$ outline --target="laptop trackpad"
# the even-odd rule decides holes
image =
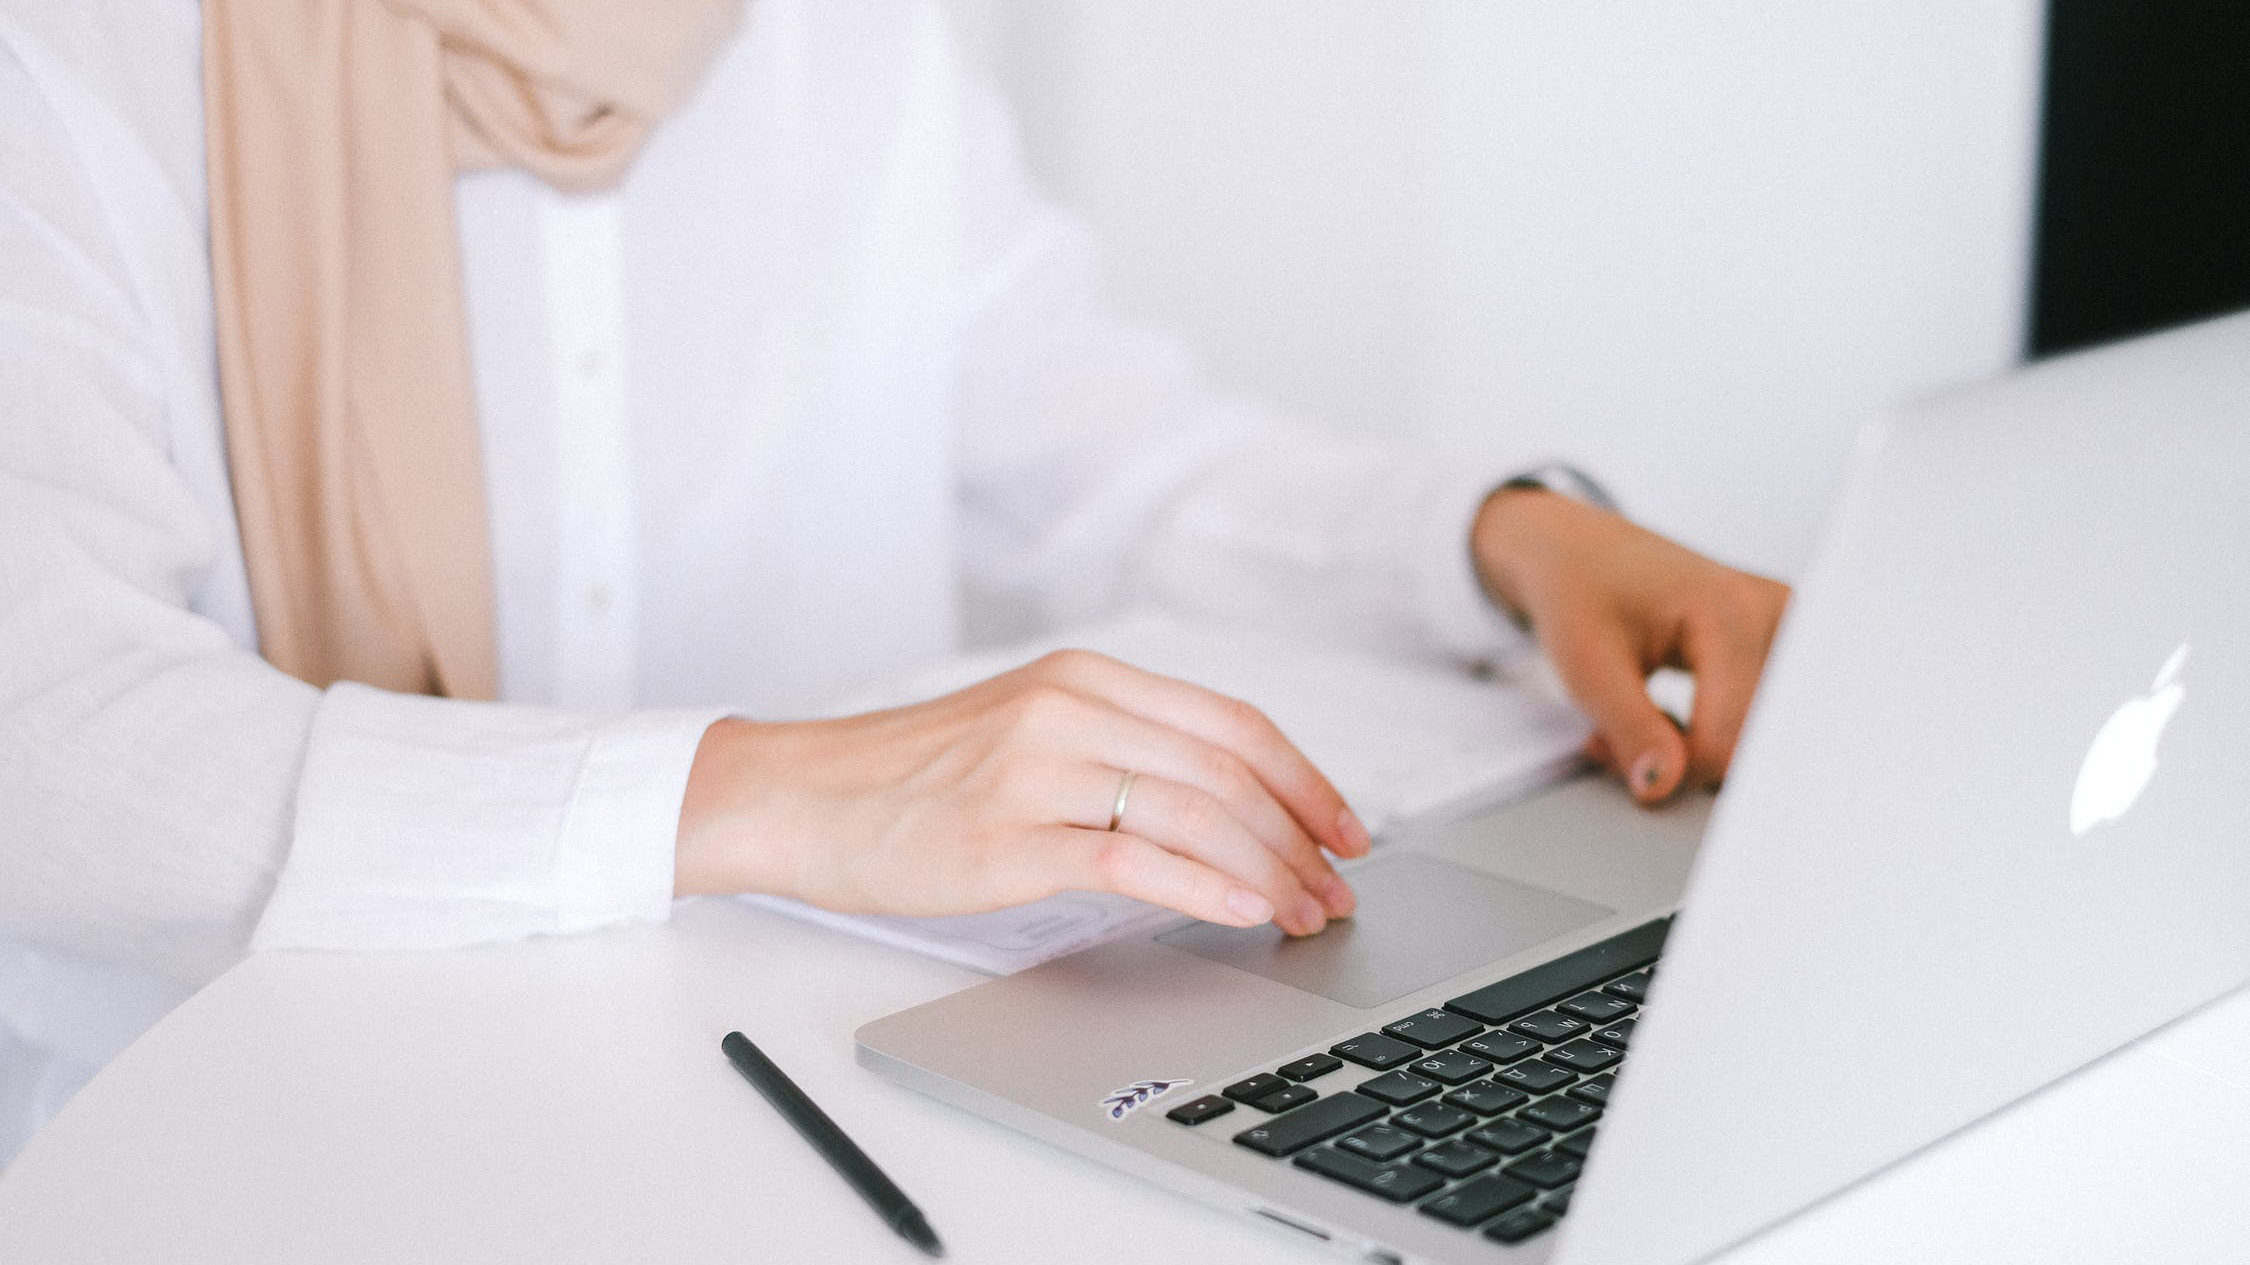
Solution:
[[[1292,939],[1270,925],[1246,929],[1197,922],[1155,937],[1172,947],[1355,1007],[1378,1007],[1445,979],[1524,950],[1613,914],[1611,909],[1417,853],[1404,852],[1370,861],[1347,874],[1359,900],[1356,914],[1309,938]]]

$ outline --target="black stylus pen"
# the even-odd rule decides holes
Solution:
[[[897,1233],[933,1257],[941,1257],[944,1249],[922,1213],[846,1134],[741,1032],[731,1032],[721,1040],[722,1049],[737,1069],[850,1184]]]

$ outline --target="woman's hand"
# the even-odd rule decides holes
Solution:
[[[1528,620],[1572,695],[1590,714],[1598,731],[1587,748],[1644,803],[1661,802],[1691,777],[1696,784],[1716,785],[1726,773],[1789,593],[1787,586],[1721,565],[1600,509],[1539,489],[1502,489],[1486,501],[1472,529],[1472,550],[1490,595]],[[1683,732],[1647,695],[1648,674],[1666,664],[1694,673],[1694,710]]]
[[[677,894],[755,892],[785,895],[835,910],[922,914],[978,912],[1032,901],[1066,889],[1118,892],[1219,923],[1248,927],[1271,920],[1290,934],[1307,935],[1353,910],[1355,899],[1322,852],[1355,858],[1369,850],[1368,834],[1332,786],[1266,717],[1247,704],[1085,651],[1063,651],[957,693],[908,707],[838,720],[769,724],[727,719],[709,729],[695,759],[682,812],[676,867]],[[1106,830],[1124,771],[1137,773],[1118,830]]]

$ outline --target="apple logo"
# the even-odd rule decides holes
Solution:
[[[2158,746],[2163,732],[2184,700],[2185,688],[2178,680],[2190,649],[2184,642],[2165,661],[2149,691],[2122,704],[2097,733],[2084,759],[2072,799],[2070,814],[2073,835],[2082,837],[2099,824],[2121,818],[2137,800],[2156,772]]]

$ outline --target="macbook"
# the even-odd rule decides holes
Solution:
[[[1643,812],[1604,778],[1577,777],[1490,809],[1404,831],[1352,871],[1360,913],[1307,940],[1182,920],[869,1023],[857,1033],[861,1063],[902,1083],[1305,1240],[1372,1262],[1680,1262],[1709,1257],[2250,979],[2250,806],[2233,768],[2250,743],[2250,496],[2250,315],[2061,358],[1918,406],[1867,430],[1814,567],[1797,591],[1724,794]]]

